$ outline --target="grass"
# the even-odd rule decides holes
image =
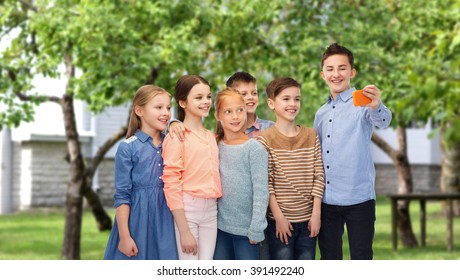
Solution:
[[[60,260],[63,239],[64,217],[62,209],[40,209],[33,212],[21,212],[9,215],[0,215],[0,260]],[[427,235],[425,248],[404,248],[400,242],[397,251],[393,251],[391,240],[391,212],[389,199],[385,197],[377,197],[377,211],[376,232],[374,242],[374,259],[379,260],[460,260],[460,218],[456,217],[454,221],[454,249],[451,253],[447,251],[446,230],[447,232],[446,220],[442,213],[440,201],[427,202]],[[93,216],[89,211],[85,211],[83,218],[83,224],[81,246],[81,260],[95,260],[102,259],[109,234],[109,232],[98,232]],[[419,208],[418,203],[412,202],[410,209],[413,229],[416,237],[420,238]],[[344,239],[344,259],[349,259],[346,233]],[[115,212],[111,208],[108,214],[113,217]]]
[[[63,242],[64,224],[64,209],[40,209],[33,212],[21,212],[10,215],[0,215],[0,260],[57,260],[61,259],[61,251]],[[95,260],[102,259],[109,234],[109,232],[99,232],[94,219],[90,211],[85,210],[83,217],[82,235],[81,242],[81,259],[86,260]],[[109,214],[112,218],[115,212],[114,210],[109,210]]]

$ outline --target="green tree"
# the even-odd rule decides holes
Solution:
[[[460,186],[460,67],[460,59],[458,55],[460,51],[460,1],[443,1],[442,5],[436,5],[426,15],[427,20],[423,22],[425,30],[424,37],[430,39],[428,43],[421,46],[425,59],[415,60],[409,69],[409,76],[412,87],[419,89],[413,92],[407,99],[412,105],[414,118],[424,121],[432,119],[437,126],[435,133],[439,133],[441,137],[442,165],[441,189],[446,192],[460,192]],[[460,215],[460,203],[456,202],[454,206],[455,215]]]
[[[459,47],[459,1],[445,1],[438,3],[431,1],[363,1],[358,0],[326,1],[293,1],[286,6],[272,35],[278,54],[267,57],[267,69],[274,76],[290,75],[302,82],[302,89],[305,95],[299,119],[311,126],[315,110],[327,99],[327,88],[319,75],[320,69],[320,58],[327,45],[336,42],[350,47],[355,56],[357,75],[352,82],[355,87],[360,88],[368,84],[376,84],[382,91],[383,102],[393,111],[392,126],[396,129],[398,147],[393,147],[375,134],[372,139],[393,161],[398,175],[398,192],[407,193],[413,191],[413,181],[407,152],[406,129],[413,121],[426,123],[430,118],[440,125],[439,132],[443,141],[443,159],[442,190],[458,190],[459,180],[459,129],[458,59],[455,55]],[[412,230],[409,213],[409,201],[398,203],[399,231],[404,246],[418,246]]]
[[[62,108],[71,174],[66,199],[67,206],[62,257],[66,259],[80,259],[81,214],[83,196],[88,200],[102,229],[110,228],[111,222],[101,205],[97,195],[91,189],[91,180],[104,155],[126,132],[126,126],[119,129],[101,148],[94,157],[85,161],[82,155],[75,119],[74,100],[84,100],[92,112],[98,113],[111,106],[115,106],[130,101],[133,93],[140,85],[155,83],[171,92],[176,81],[181,75],[190,73],[203,75],[213,83],[213,87],[221,87],[225,77],[231,75],[230,68],[244,69],[252,61],[244,61],[250,52],[257,51],[261,56],[269,47],[259,30],[263,22],[271,19],[273,12],[263,13],[264,3],[248,1],[224,1],[225,5],[214,1],[70,1],[41,0],[32,2],[6,0],[1,7],[1,37],[12,36],[11,42],[0,58],[1,81],[0,90],[0,101],[6,105],[6,110],[0,113],[0,125],[17,126],[20,122],[33,120],[34,107],[44,102],[53,102]],[[33,85],[33,77],[41,76],[66,80],[66,86],[61,96],[52,96],[45,92],[37,92]],[[281,4],[273,3],[278,9]]]

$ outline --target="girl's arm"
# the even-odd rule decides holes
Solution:
[[[255,147],[249,150],[250,158],[249,156],[250,163],[249,161],[253,191],[253,210],[251,223],[248,232],[248,238],[252,244],[263,241],[265,237],[264,231],[267,226],[266,214],[269,201],[268,182],[268,155],[264,147],[258,142],[253,142],[256,143]]]
[[[122,253],[129,257],[137,256],[138,249],[135,243],[130,234],[128,224],[130,209],[130,205],[123,204],[116,208],[116,215],[118,230],[120,238],[120,241],[118,246],[118,250]]]
[[[138,249],[130,234],[129,227],[128,227],[131,203],[131,197],[133,181],[130,175],[134,166],[133,161],[133,156],[134,152],[133,147],[127,139],[119,144],[115,157],[115,183],[114,206],[116,209],[116,214],[117,224],[120,240],[118,247],[119,251],[129,257],[136,256],[138,252]]]
[[[184,209],[177,209],[172,211],[172,213],[174,217],[175,222],[180,234],[180,238],[181,248],[182,252],[185,253],[196,255],[198,250],[197,245],[196,239],[195,238],[192,234],[188,225],[188,223],[185,214]]]

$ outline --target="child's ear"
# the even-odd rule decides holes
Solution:
[[[180,104],[178,105],[184,109],[186,108],[186,101],[182,100],[179,100],[178,104]]]
[[[217,122],[218,121],[219,121],[218,115],[216,111],[214,111],[214,116]]]
[[[141,107],[137,105],[134,106],[134,111],[137,116],[142,117],[143,113],[142,111],[142,107]]]
[[[354,67],[351,71],[350,79],[351,78],[353,78],[356,74],[356,70]]]
[[[273,110],[274,110],[275,106],[274,102],[275,103],[272,99],[268,98],[267,103],[270,109]]]
[[[326,80],[323,70],[322,72],[321,70],[320,75],[324,81],[325,80]]]

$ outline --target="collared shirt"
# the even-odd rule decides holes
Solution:
[[[133,136],[120,142],[115,157],[115,182],[114,205],[115,208],[123,204],[131,205],[131,198],[134,192],[140,189],[152,187],[163,188],[163,182],[161,178],[163,171],[162,146],[161,144],[157,147],[152,144],[152,137],[138,129]]]
[[[374,126],[381,128],[387,128],[392,120],[392,115],[388,108],[381,103],[376,110],[369,107],[357,107],[353,105],[352,93],[356,88],[352,88],[337,95],[336,100],[331,97],[316,113],[314,125],[320,137],[326,184],[323,196],[323,202],[327,204],[344,206],[357,204],[376,198],[375,189],[375,169],[370,148],[372,134]]]
[[[186,129],[184,140],[180,141],[177,137],[171,138],[169,134],[165,137],[163,144],[163,154],[164,164],[163,177],[165,194],[169,210],[184,209],[182,193],[185,192],[194,197],[207,198],[218,198],[222,196],[222,191],[219,168],[218,149],[214,133],[207,130],[205,138],[191,130]]]
[[[256,116],[256,119],[254,123],[251,127],[247,128],[245,132],[247,136],[251,138],[255,138],[259,135],[261,131],[266,129],[270,127],[275,124],[274,122],[269,120],[265,120],[261,119]]]

